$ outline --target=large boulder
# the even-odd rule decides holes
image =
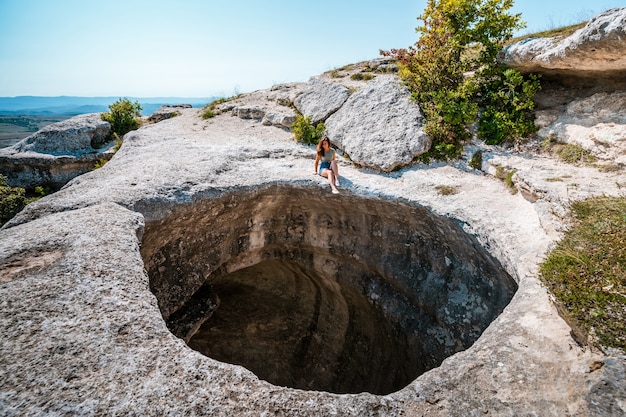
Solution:
[[[8,184],[12,186],[31,187],[44,184],[55,188],[59,188],[75,177],[93,169],[95,162],[101,159],[110,159],[113,153],[111,149],[111,143],[106,141],[110,138],[112,129],[109,123],[102,120],[99,113],[95,113],[76,116],[66,120],[46,126],[39,131],[10,147],[0,149],[0,174],[8,176]]]
[[[312,79],[305,87],[305,91],[295,99],[294,104],[295,108],[302,114],[311,118],[311,122],[315,124],[322,122],[339,109],[346,101],[350,95],[350,91],[344,86],[338,83],[327,82],[319,79]]]
[[[385,171],[390,171],[409,164],[419,155],[429,150],[432,139],[423,131],[422,114],[418,105],[413,101],[407,88],[402,85],[396,75],[379,75],[353,94],[339,110],[327,119],[325,124],[331,142],[348,154],[351,160],[359,165]]]
[[[556,37],[546,38],[532,38],[509,46],[502,52],[500,59],[507,66],[517,69],[523,73],[541,73],[547,76],[555,76],[577,78],[604,78],[624,82],[626,75],[626,21],[626,8],[614,8],[598,15],[589,21],[587,25],[564,39]]]
[[[63,121],[49,125],[14,145],[10,149],[17,153],[32,152],[60,156],[77,156],[96,152],[104,145],[111,133],[111,125],[102,119],[99,113],[79,115]]]

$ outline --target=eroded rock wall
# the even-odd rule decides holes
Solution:
[[[303,314],[301,322],[292,322],[282,337],[268,338],[263,356],[237,360],[258,369],[274,383],[284,384],[295,379],[268,365],[278,361],[291,362],[290,369],[299,369],[295,387],[342,392],[392,393],[423,372],[440,364],[444,358],[471,345],[509,301],[516,288],[515,282],[477,243],[451,220],[439,217],[424,209],[403,204],[350,197],[335,202],[313,189],[272,187],[259,190],[243,190],[230,196],[198,202],[178,208],[165,218],[147,224],[142,250],[152,287],[166,319],[181,310],[201,287],[208,285],[215,291],[213,300],[224,298],[220,290],[230,294],[237,289],[250,288],[249,304],[276,311],[260,314],[253,322],[267,329],[275,319],[284,324],[288,317]],[[265,262],[293,265],[299,272],[291,272],[292,282],[285,278],[285,291],[295,291],[302,305],[289,315],[276,281],[266,280],[267,286],[255,281],[233,285],[230,275]],[[241,359],[254,344],[246,342],[247,317],[242,313],[238,323],[240,342],[232,342],[242,350],[231,355]],[[307,338],[311,339],[300,353],[291,349]],[[277,348],[294,339],[299,342],[287,343],[289,355]],[[309,287],[302,295],[292,285]],[[213,339],[225,340],[222,334]],[[206,351],[220,351],[210,347]]]

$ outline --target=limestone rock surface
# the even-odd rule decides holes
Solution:
[[[303,89],[303,83],[287,83],[283,84],[278,84],[270,88],[266,96],[269,101],[273,101],[282,106],[288,106],[286,107],[292,106],[297,96],[302,93]]]
[[[292,110],[285,112],[269,112],[264,114],[262,121],[263,125],[269,125],[279,127],[287,130],[291,128],[296,119],[296,117]]]
[[[626,91],[622,90],[597,93],[587,97],[577,98],[565,106],[563,110],[551,109],[538,110],[536,124],[539,128],[538,135],[542,138],[549,138],[563,142],[581,146],[589,151],[601,161],[609,162],[626,166],[626,112]]]
[[[606,11],[592,18],[587,25],[564,39],[554,38],[541,38],[529,39],[510,46],[503,51],[501,59],[505,65],[519,70],[524,73],[542,73],[548,76],[556,74],[562,76],[582,78],[598,78],[611,79],[623,86],[626,78],[626,15],[626,8],[614,8]]]
[[[350,91],[344,86],[338,83],[327,82],[320,79],[313,78],[305,85],[304,90],[294,101],[294,106],[299,112],[305,116],[310,117],[312,124],[316,124],[324,121],[341,107],[349,97]]]
[[[180,115],[179,109],[186,108],[192,108],[192,105],[188,104],[179,104],[177,105],[166,105],[162,106],[153,113],[148,117],[148,121],[155,123],[159,122],[166,119]]]
[[[475,414],[560,416],[565,415],[619,415],[625,411],[619,400],[625,385],[614,378],[624,373],[626,357],[607,355],[578,346],[537,278],[537,265],[550,245],[559,237],[557,208],[571,199],[622,192],[613,184],[626,181],[623,173],[601,173],[593,168],[573,167],[544,157],[509,154],[486,154],[487,163],[516,167],[518,182],[534,186],[537,194],[534,204],[519,194],[512,195],[501,181],[466,169],[443,165],[404,169],[388,174],[363,170],[339,158],[343,194],[333,195],[322,178],[311,176],[315,149],[296,143],[288,132],[252,119],[241,119],[226,113],[204,121],[196,109],[183,109],[180,116],[130,132],[116,156],[102,168],[76,178],[61,190],[30,205],[0,231],[0,403],[11,414],[123,414],[256,415],[260,414],[382,416],[420,415],[459,416]],[[168,331],[148,279],[140,251],[145,222],[159,231],[159,222],[168,217],[185,223],[176,210],[184,208],[210,226],[213,213],[194,210],[193,205],[219,200],[214,212],[231,213],[239,192],[254,218],[262,218],[264,207],[254,195],[279,189],[286,198],[291,190],[317,197],[320,207],[332,206],[333,199],[346,199],[339,207],[359,208],[358,199],[371,199],[378,204],[400,200],[454,220],[483,244],[515,280],[519,288],[508,306],[471,347],[452,356],[399,391],[388,395],[356,394],[342,395],[280,387],[264,382],[242,367],[217,361],[197,353]],[[274,215],[286,225],[287,236],[301,236],[299,220],[284,210]],[[176,248],[190,248],[196,232],[191,229],[173,242]],[[570,182],[578,183],[576,189],[545,179],[566,171]],[[233,226],[253,230],[266,223],[251,220],[241,212],[242,223]],[[225,248],[247,247],[238,234],[223,243]],[[436,189],[441,185],[454,187],[458,193],[442,197]],[[386,236],[373,227],[371,236],[393,242],[397,236]],[[460,304],[471,295],[453,291],[450,296]],[[234,257],[227,265],[247,265],[248,259]],[[342,221],[344,240],[349,243],[349,222]],[[380,291],[372,287],[370,297],[380,297]],[[185,275],[187,280],[199,280],[200,276]]]
[[[285,84],[277,85],[268,90],[257,91],[246,95],[240,95],[217,105],[216,110],[220,113],[229,113],[236,117],[243,119],[252,119],[260,121],[265,125],[270,126],[274,126],[283,129],[289,130],[296,119],[296,114],[292,107],[293,101],[297,95],[301,93],[301,84],[297,83]]]
[[[263,123],[263,119],[233,117],[231,109],[240,106],[287,114],[286,108],[305,89],[300,83],[242,95],[225,104],[229,109],[205,121],[197,109],[180,109],[180,115],[128,133],[121,148],[104,167],[73,178],[64,188],[31,204],[0,229],[0,415],[48,415],[379,416],[625,416],[626,355],[619,351],[601,351],[577,344],[539,279],[538,266],[568,226],[568,208],[573,201],[599,196],[623,196],[624,170],[605,171],[593,166],[569,165],[530,147],[521,150],[471,143],[463,159],[454,163],[407,166],[402,151],[393,155],[397,169],[378,163],[373,154],[357,164],[338,156],[341,179],[340,195],[331,194],[327,181],[312,173],[316,149],[296,142],[287,130]],[[389,315],[398,313],[407,328],[418,322],[400,315],[399,300],[383,298],[390,289],[411,290],[413,274],[434,280],[442,290],[435,295],[448,301],[441,310],[422,309],[438,323],[448,321],[478,338],[469,347],[460,348],[440,330],[429,336],[455,353],[395,392],[384,394],[340,394],[275,385],[258,378],[250,370],[202,355],[170,332],[165,318],[180,304],[178,297],[204,286],[206,269],[224,274],[245,269],[278,254],[284,259],[305,258],[316,271],[299,291],[307,292],[313,316],[319,303],[311,294],[343,294],[346,304],[335,298],[321,298],[322,311],[343,314],[342,325],[350,327],[349,292],[344,292],[337,282],[318,279],[318,275],[340,276],[346,267],[360,271],[349,286],[365,293],[367,306],[384,305]],[[437,280],[438,274],[459,267],[455,259],[470,258],[460,269],[474,273],[484,262],[448,243],[440,254],[427,252],[451,232],[487,254],[516,282],[517,290],[504,310],[482,331],[465,321],[484,312],[483,303],[465,283]],[[598,141],[623,121],[621,91],[591,92],[582,96],[564,94],[543,109],[543,128],[567,130],[572,123],[592,130]],[[374,81],[335,80],[357,90],[328,121],[340,114],[360,116],[376,135],[397,125],[391,114],[416,111],[393,77],[378,75]],[[279,316],[264,304],[264,321],[240,329],[254,341],[255,355],[265,349],[257,342],[292,319],[289,313]],[[357,141],[342,143],[348,129],[338,117],[328,132],[349,156],[359,155]],[[403,259],[406,275],[394,276],[394,285],[375,285],[389,266]],[[500,168],[516,171],[511,182],[520,192],[515,194],[493,173]],[[385,226],[384,217],[412,216],[405,223],[424,235],[407,233],[400,217],[392,230]],[[467,159],[477,147],[483,151],[483,170],[469,169]],[[297,348],[317,343],[313,329],[305,326]],[[411,142],[420,133],[418,120],[410,119],[412,134],[396,134]],[[154,275],[167,270],[166,287],[153,288]],[[367,117],[367,109],[395,109],[379,114],[380,124]],[[254,288],[266,289],[272,286],[272,274],[260,277],[267,282]],[[432,269],[411,271],[417,258]],[[371,242],[351,235],[356,229],[371,237]],[[464,316],[463,306],[471,306],[471,314]],[[351,346],[368,345],[356,338]],[[295,363],[303,369],[316,363]],[[332,328],[333,319],[320,322]],[[441,194],[441,186],[455,191]],[[616,136],[612,146],[624,140]]]
[[[93,169],[95,162],[101,159],[109,160],[112,154],[110,150],[112,143],[106,143],[111,133],[111,127],[109,123],[102,120],[99,113],[76,116],[47,126],[10,147],[0,149],[0,174],[7,176],[9,185],[25,187],[33,187],[39,185],[46,185],[59,188],[75,177]]]
[[[55,156],[77,156],[89,153],[95,153],[104,143],[111,132],[110,124],[102,120],[99,113],[93,113],[76,116],[66,120],[48,125],[32,135],[24,139],[11,147],[11,153],[21,153],[30,152],[47,154]]]
[[[348,154],[351,160],[357,164],[387,172],[409,164],[419,155],[429,150],[431,143],[431,138],[423,132],[421,111],[416,103],[410,100],[410,94],[395,75],[379,75],[352,94],[343,106],[326,121],[326,129],[332,143]]]

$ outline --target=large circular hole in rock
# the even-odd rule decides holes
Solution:
[[[146,222],[142,251],[151,286],[170,331],[201,353],[221,361],[245,366],[260,378],[281,386],[341,393],[387,394],[401,389],[424,372],[439,365],[447,357],[470,346],[508,303],[518,287],[497,261],[453,220],[439,216],[420,206],[344,194],[336,196],[319,189],[273,186],[255,190],[243,189],[224,196],[178,206],[159,220]]]

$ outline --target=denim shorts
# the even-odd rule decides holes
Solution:
[[[331,162],[330,161],[326,162],[322,161],[320,166],[319,169],[318,174],[321,175],[324,169],[330,169]]]

